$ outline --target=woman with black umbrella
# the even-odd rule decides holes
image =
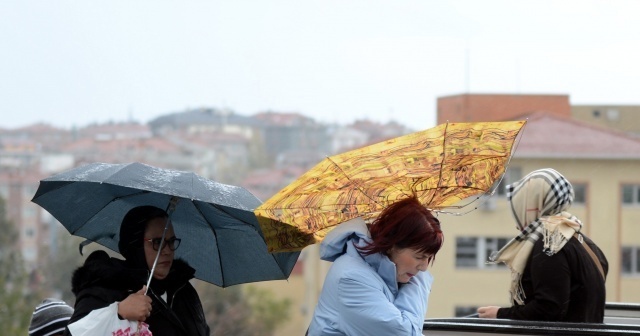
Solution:
[[[89,256],[83,265],[74,272],[72,280],[72,290],[76,297],[75,310],[70,323],[80,320],[94,310],[106,307],[118,301],[118,318],[145,322],[154,336],[163,335],[210,335],[210,330],[207,324],[198,294],[189,282],[194,276],[195,270],[182,260],[174,258],[174,251],[179,247],[180,239],[176,238],[171,223],[164,231],[169,218],[164,210],[151,206],[140,206],[130,210],[125,216],[121,224],[118,247],[125,260],[109,257],[105,251],[96,251]],[[151,271],[153,272],[149,287],[145,288]]]

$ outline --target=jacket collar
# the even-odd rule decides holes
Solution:
[[[383,280],[387,286],[392,292],[394,296],[397,295],[398,290],[398,286],[396,272],[396,265],[385,255],[381,253],[376,253],[364,256],[360,254],[356,247],[357,246],[363,246],[371,240],[368,238],[361,238],[356,242],[355,240],[347,246],[347,254],[356,257],[362,258],[369,266],[373,268],[376,272]]]
[[[86,260],[84,265],[75,270],[72,277],[72,292],[76,295],[82,290],[90,287],[97,286],[121,290],[129,290],[133,287],[141,286],[146,283],[149,275],[149,270],[142,268],[137,269],[128,267],[125,261],[120,259],[111,257],[104,251],[99,250],[92,253]],[[195,270],[182,260],[178,259],[173,261],[170,273],[166,280],[168,290],[176,289],[194,277]]]
[[[398,286],[396,272],[396,266],[386,255],[379,253],[363,256],[356,248],[356,246],[363,246],[370,241],[369,231],[364,220],[358,217],[340,224],[327,234],[320,247],[320,256],[322,260],[334,262],[341,255],[346,254],[355,258],[362,260],[375,270],[395,296],[398,291]]]

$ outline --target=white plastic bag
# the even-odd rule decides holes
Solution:
[[[119,303],[115,302],[104,308],[94,310],[83,318],[67,326],[70,332],[74,336],[153,336],[147,324],[143,322],[124,320],[119,319],[117,314],[118,304]]]

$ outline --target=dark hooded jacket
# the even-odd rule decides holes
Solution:
[[[524,305],[514,305],[508,308],[500,308],[497,314],[497,318],[550,321],[602,323],[604,316],[604,308],[606,296],[605,280],[598,270],[596,265],[585,249],[576,238],[571,238],[564,248],[552,256],[548,256],[543,250],[544,240],[540,239],[535,243],[522,277],[522,286],[526,296]],[[585,243],[589,245],[601,264],[606,275],[608,271],[608,262],[603,253],[591,239],[583,235]]]
[[[206,322],[202,306],[197,293],[189,281],[194,275],[195,270],[182,260],[175,259],[169,274],[161,283],[153,279],[147,294],[152,300],[152,311],[146,322],[154,336],[169,335],[205,336],[210,334],[210,330]],[[69,323],[73,323],[87,315],[93,310],[106,307],[114,302],[123,300],[130,294],[137,292],[145,285],[149,275],[149,270],[132,268],[125,260],[109,257],[105,251],[96,251],[89,256],[83,265],[74,272],[72,279],[72,290],[76,298],[74,313]],[[160,296],[166,291],[166,302]],[[64,335],[71,335],[67,329]]]

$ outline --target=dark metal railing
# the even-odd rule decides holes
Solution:
[[[619,324],[577,323],[530,321],[513,320],[503,319],[481,319],[469,317],[457,318],[426,319],[423,326],[423,331],[425,335],[437,336],[440,335],[479,335],[483,334],[487,335],[491,334],[498,335],[582,335],[586,336],[593,335],[640,335],[640,325]]]

